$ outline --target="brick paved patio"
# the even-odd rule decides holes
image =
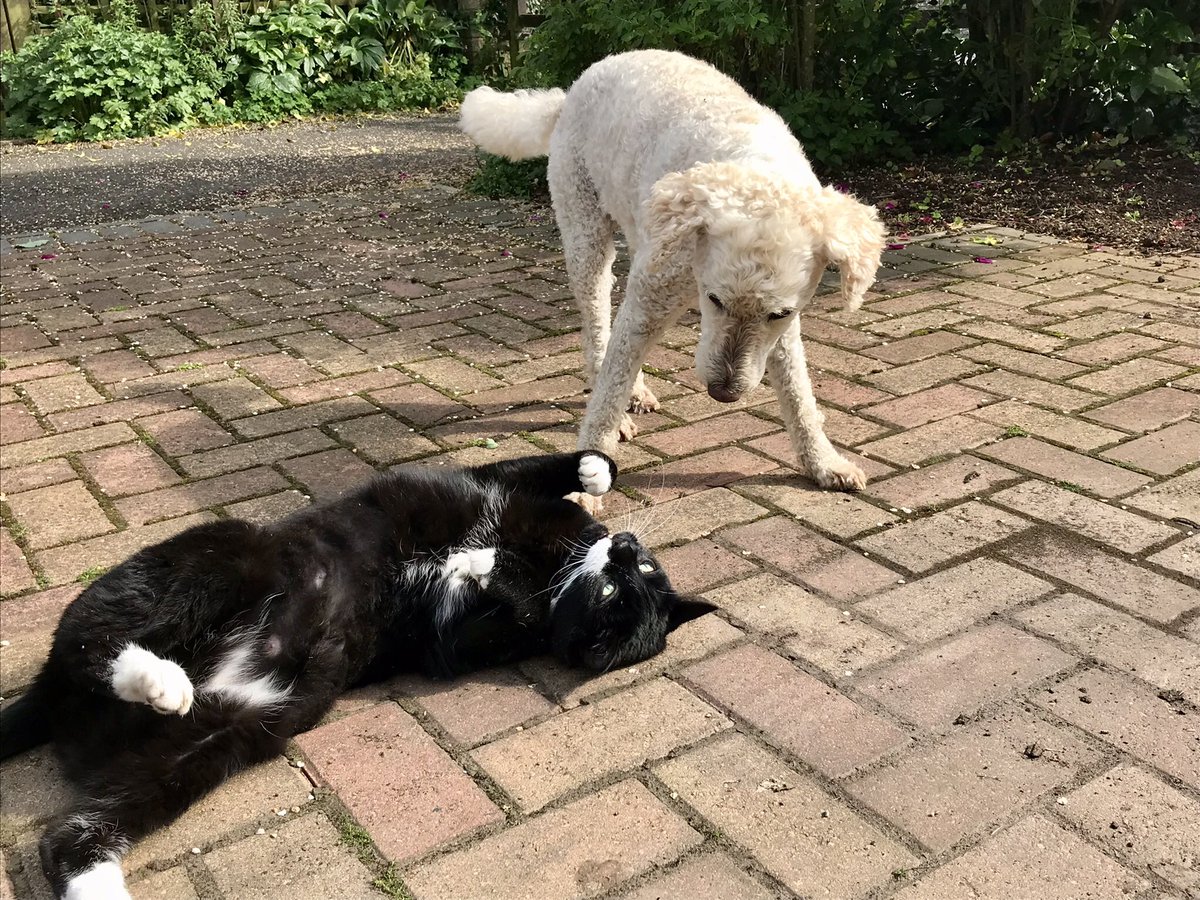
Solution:
[[[681,587],[703,593],[724,611],[681,628],[662,657],[588,682],[544,660],[443,685],[410,676],[345,697],[326,724],[298,739],[288,757],[240,776],[127,858],[134,896],[147,898],[518,897],[744,898],[799,897],[1183,898],[1200,896],[1200,256],[1136,259],[995,228],[916,243],[893,253],[865,309],[847,314],[828,293],[806,319],[807,344],[830,437],[853,454],[873,480],[859,497],[816,492],[797,471],[769,388],[732,407],[710,402],[689,367],[697,319],[684,320],[650,361],[662,411],[642,418],[610,515],[635,513]],[[572,446],[583,398],[576,324],[548,211],[482,202],[430,185],[408,185],[371,198],[328,197],[70,233],[25,250],[39,236],[11,235],[3,242],[2,356],[3,589],[0,687],[11,696],[34,674],[59,612],[88,579],[139,547],[217,515],[272,519],[405,459],[440,466]],[[33,842],[63,790],[44,752],[4,766],[1,833],[9,878],[2,896],[45,897]]]

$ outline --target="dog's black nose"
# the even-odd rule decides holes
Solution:
[[[741,394],[730,390],[726,384],[718,383],[710,383],[707,388],[709,396],[721,403],[729,403],[734,402],[740,399]]]

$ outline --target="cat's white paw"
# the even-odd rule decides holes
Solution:
[[[612,480],[608,462],[602,457],[591,454],[586,454],[579,459],[578,476],[581,484],[589,495],[596,496],[601,496],[611,490]]]
[[[161,714],[186,715],[193,703],[194,691],[192,683],[184,669],[174,662],[160,658],[135,644],[128,644],[113,663],[111,679],[112,689],[119,698],[128,702],[147,704]]]
[[[496,548],[484,548],[466,551],[469,567],[470,576],[479,583],[480,587],[486,589],[492,572],[495,567],[496,553]]]
[[[481,587],[486,588],[491,573],[495,565],[496,548],[485,548],[483,549],[460,550],[451,554],[443,567],[442,575],[445,580],[456,586],[465,584],[469,579],[477,582]]]
[[[452,553],[447,559],[442,570],[442,578],[454,584],[460,584],[466,581],[470,576],[470,559],[467,551],[459,551]]]
[[[131,896],[126,888],[120,863],[112,859],[95,864],[89,869],[79,872],[67,881],[63,896],[65,900],[131,900]]]

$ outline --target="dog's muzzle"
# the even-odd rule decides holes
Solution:
[[[712,399],[722,403],[730,403],[739,400],[742,394],[731,390],[726,384],[720,383],[710,383],[707,387],[708,393]]]

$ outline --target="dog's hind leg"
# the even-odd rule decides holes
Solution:
[[[810,475],[821,488],[854,491],[860,490],[866,486],[866,477],[858,466],[842,457],[832,445],[823,431],[824,418],[817,406],[809,377],[801,337],[798,315],[773,349],[768,359],[768,372],[781,403],[782,417],[798,456]]]
[[[582,343],[587,381],[594,388],[610,337],[611,319],[612,266],[615,259],[614,233],[616,224],[602,210],[594,187],[584,171],[567,152],[560,154],[552,153],[548,165],[548,179],[563,246],[568,279],[580,312],[582,323]]]

